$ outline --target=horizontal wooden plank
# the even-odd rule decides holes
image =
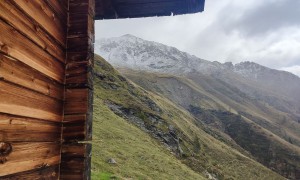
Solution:
[[[73,38],[68,38],[68,44],[67,48],[68,52],[70,52],[85,51],[92,50],[92,52],[94,48],[92,39],[91,39],[88,37],[75,37]]]
[[[65,97],[66,99],[64,109],[65,107],[65,112],[64,110],[65,116],[63,122],[63,134],[62,139],[65,141],[72,141],[77,140],[75,141],[91,140],[92,128],[92,108],[93,92],[91,89],[87,88],[82,88],[84,89],[66,89]]]
[[[88,101],[89,92],[90,90],[86,88],[84,89],[66,89],[65,94],[65,101],[67,102],[72,101],[70,102],[75,102]]]
[[[67,63],[66,68],[66,76],[71,76],[76,75],[85,74],[92,71],[93,61],[91,60],[87,60],[89,61],[73,62]]]
[[[52,180],[59,179],[59,167],[58,165],[54,165],[54,166],[45,167],[29,171],[18,173],[2,177],[1,176],[1,180],[38,180],[36,179],[43,180]]]
[[[32,170],[37,169],[48,167],[60,164],[60,150],[61,148],[60,143],[30,143],[24,142],[22,143],[8,143],[12,147],[12,151],[6,156],[2,157],[4,163],[0,163],[0,177],[13,174]]]
[[[70,0],[69,3],[69,9],[71,14],[89,14],[93,16],[95,15],[95,0]]]
[[[63,47],[52,38],[51,38],[49,34],[34,21],[33,21],[29,18],[17,8],[9,1],[4,2],[6,3],[0,3],[0,18],[4,19],[4,20],[12,26],[18,31],[22,33],[29,39],[36,43],[37,45],[62,62],[66,61],[65,60],[65,47]]]
[[[71,14],[69,18],[68,39],[69,38],[88,37],[94,42],[94,20],[92,16],[88,14]]]
[[[22,88],[18,86],[2,81],[0,81],[0,112],[15,115],[33,118],[41,119],[51,121],[61,122],[62,120],[63,102],[55,99],[27,89]]]
[[[66,62],[69,63],[80,62],[89,61],[93,62],[94,52],[93,54],[94,50],[92,48],[86,51],[81,51],[83,50],[78,51],[70,52],[67,53],[67,57]]]
[[[65,95],[64,112],[66,115],[71,114],[84,114],[89,113],[90,110],[92,106],[93,90],[92,90],[88,88],[82,88],[78,89],[66,89],[65,91]]]
[[[91,148],[92,148],[91,144],[87,143],[76,143],[74,144],[63,144],[62,147],[61,151],[62,155],[62,159],[65,160],[69,160],[67,159],[75,157],[79,158],[82,158],[91,157]]]
[[[92,80],[93,82],[93,74],[92,61],[81,61],[83,62],[78,62],[68,63],[66,67],[66,86],[70,88],[73,87],[88,87],[92,89],[93,88],[92,84],[93,86]]]
[[[92,114],[91,110],[89,114],[81,114],[69,115],[65,115],[63,123],[63,131],[62,138],[65,142],[74,141],[87,141],[92,140],[92,126],[93,112]]]
[[[65,47],[66,45],[66,38],[67,28],[66,23],[61,21],[60,16],[59,18],[48,5],[45,1],[37,0],[29,0],[31,1],[23,0],[12,0],[17,7],[34,20],[42,27],[46,30],[59,42]]]
[[[81,143],[79,144],[65,144],[62,146],[61,171],[61,179],[74,179],[78,180],[85,179],[90,179],[91,159],[91,144]]]
[[[33,69],[19,61],[15,60],[4,55],[0,54],[0,78],[2,78],[7,81],[14,83],[27,88],[41,93],[57,99],[63,100],[64,92],[64,90],[63,85],[59,84],[43,75],[37,71]]]
[[[67,21],[68,5],[68,0],[45,0],[45,2],[50,6],[48,7],[52,8],[53,12],[55,12],[57,16],[61,18],[62,21]]]
[[[63,138],[64,142],[75,141],[86,141],[91,140],[91,128],[92,130],[91,124],[87,123],[90,121],[81,121],[79,122],[64,122],[63,125],[63,131],[62,140]]]
[[[84,114],[88,112],[89,103],[86,101],[79,101],[75,102],[65,102],[64,105],[64,112],[66,115],[71,114]]]
[[[81,121],[85,122],[87,119],[87,115],[85,114],[73,114],[69,115],[65,115],[64,118],[64,122],[66,123],[79,122],[83,122]]]
[[[34,119],[15,116],[6,114],[1,114],[0,112],[0,141],[9,142],[52,142],[56,141],[57,142],[61,140],[61,134],[62,130],[61,123],[56,123],[50,122]]]
[[[18,32],[13,28],[1,20],[0,21],[0,32],[1,36],[0,43],[0,52],[1,52],[20,61],[24,63],[45,75],[61,83],[65,82],[64,81],[64,64],[60,62],[47,53],[47,52],[40,48],[35,44]],[[21,2],[23,1],[18,1]]]

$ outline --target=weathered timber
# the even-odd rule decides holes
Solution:
[[[61,145],[64,98],[66,48],[68,12],[68,0],[4,0],[0,2],[0,116],[0,179],[59,179],[60,153]]]
[[[50,97],[35,92],[15,85],[4,81],[0,79],[0,112],[4,113],[34,118],[41,119],[49,121],[60,122],[62,121],[62,117],[63,103],[60,101]]]
[[[0,163],[0,177],[1,177],[17,173],[29,171],[35,169],[37,170],[56,165],[60,164],[60,143],[33,143],[25,142],[19,143],[10,143],[8,144],[12,147],[12,151],[6,156],[1,156],[2,160]]]
[[[57,123],[35,119],[16,116],[5,114],[0,113],[0,142],[59,142],[61,139],[61,132],[62,130],[61,123]]]
[[[91,107],[91,103],[88,103],[92,97],[92,91],[88,88],[81,88],[77,89],[73,88],[75,89],[66,89],[65,92],[65,106],[64,104],[65,109],[64,111],[65,115],[74,114],[83,114],[88,113],[88,111]]]
[[[72,52],[85,51],[89,51],[93,49],[94,49],[93,43],[92,39],[91,39],[88,37],[74,37],[72,38],[68,38],[68,52]]]
[[[93,88],[93,82],[92,84],[93,76],[92,61],[88,60],[90,61],[72,62],[68,63],[66,67],[66,83],[68,88],[77,87],[87,87],[91,89]]]
[[[39,24],[27,16],[14,6],[10,1],[6,1],[6,3],[0,3],[0,18],[1,18],[9,24],[16,30],[23,34],[29,39],[35,43],[41,48],[62,62],[64,62],[65,58],[65,49],[50,36],[48,32],[43,29]]]
[[[91,140],[92,118],[93,85],[92,81],[93,71],[94,13],[95,0],[19,0],[5,0],[0,2],[0,100],[0,179],[90,179],[90,160],[91,144],[78,142]]]
[[[96,0],[96,19],[104,19],[127,18],[147,17],[152,16],[170,16],[171,14],[175,15],[182,14],[196,13],[204,10],[204,4],[205,0]]]
[[[45,0],[45,4],[46,2],[49,6],[58,17],[60,17],[62,21],[66,23],[67,21],[67,17],[66,19],[68,12],[68,0]]]
[[[67,142],[77,141],[84,140],[91,140],[92,138],[92,114],[90,113],[91,114],[65,115],[65,120],[63,124],[64,125],[63,130],[63,140]]]
[[[73,116],[71,115],[86,116],[84,121],[69,121],[65,118],[63,122],[63,139],[68,141],[89,140],[92,135],[89,135],[91,127],[91,121],[93,94],[92,78],[93,56],[93,37],[91,38],[88,34],[94,34],[93,16],[94,4],[93,0],[71,0],[69,4],[69,22],[67,43],[66,76],[66,82],[64,110],[65,117]],[[85,27],[83,31],[78,31],[77,27],[81,26]],[[78,55],[75,58],[74,54]]]
[[[90,91],[87,89],[67,89],[65,93],[65,101],[68,102],[84,102],[88,101],[88,99]]]
[[[53,165],[55,166],[43,167],[41,168],[28,171],[5,176],[1,177],[1,180],[38,180],[36,179],[43,180],[55,180],[59,179],[59,166],[57,165]]]
[[[61,157],[62,155],[61,162],[61,173],[61,179],[72,179],[77,180],[86,179],[90,179],[90,170],[91,166],[90,162],[91,154],[91,144],[69,144],[64,146],[63,145]]]
[[[24,0],[12,0],[17,7],[34,20],[42,27],[46,30],[60,43],[65,47],[66,43],[66,23],[65,19],[58,16],[48,5],[45,1],[37,0],[32,0],[28,1]]]
[[[91,140],[93,100],[93,84],[92,80],[93,72],[93,58],[94,26],[94,0],[70,0],[69,5],[69,15],[68,24],[67,51],[65,81],[65,97],[64,108],[63,131],[62,137],[63,141],[61,159],[61,169],[60,179],[90,179],[90,167],[91,159],[90,155],[91,149],[91,145],[87,143],[79,143],[77,142]]]
[[[64,96],[63,92],[64,88],[62,84],[56,82],[48,78],[47,76],[43,75],[36,70],[28,66],[17,60],[15,60],[5,55],[0,54],[0,78],[4,79],[6,81],[25,87],[32,90],[43,94],[60,100],[63,100],[63,96]]]
[[[91,14],[79,14],[75,13],[71,15],[69,20],[70,25],[68,31],[68,38],[85,37],[89,37],[93,42],[94,40],[94,22],[93,18]]]
[[[24,36],[18,32],[12,27],[7,24],[0,19],[0,32],[1,36],[0,43],[0,52],[16,59],[33,68],[43,74],[59,82],[63,83],[64,77],[64,64],[54,58],[46,52]]]
[[[70,0],[69,6],[69,10],[70,14],[89,14],[93,16],[94,18],[95,12],[95,0]]]

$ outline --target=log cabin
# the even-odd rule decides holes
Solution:
[[[204,8],[204,0],[0,0],[0,7],[0,179],[90,179],[90,174],[93,104],[93,62],[94,20],[124,18],[133,18],[155,16],[165,16],[201,12]]]

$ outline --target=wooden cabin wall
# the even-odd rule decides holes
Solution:
[[[69,10],[67,40],[66,78],[65,87],[64,117],[63,122],[63,134],[62,138],[64,142],[62,147],[61,168],[60,179],[71,179],[73,180],[90,179],[91,161],[91,144],[85,142],[91,140],[93,103],[93,65],[94,49],[93,45],[94,41],[94,26],[95,4],[94,0],[69,0]]]
[[[0,3],[0,175],[1,179],[57,179],[59,176],[59,166],[61,157],[60,153],[61,149],[61,137],[63,114],[64,90],[65,71],[67,22],[67,14],[68,4],[67,0],[1,0]]]
[[[90,179],[90,169],[91,145],[82,141],[91,141],[93,88],[92,81],[94,30],[94,0],[0,0],[0,7],[0,179]]]

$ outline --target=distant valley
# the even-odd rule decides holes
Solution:
[[[207,61],[180,51],[176,48],[153,42],[147,41],[131,35],[124,36],[96,41],[95,51],[110,63],[124,76],[138,87],[156,97],[164,98],[182,111],[189,114],[188,122],[195,125],[183,128],[179,119],[173,126],[179,125],[178,131],[183,132],[183,143],[190,144],[193,148],[186,144],[186,151],[180,147],[168,146],[176,152],[185,152],[195,149],[194,153],[188,153],[184,159],[181,153],[181,160],[195,172],[205,174],[210,178],[220,179],[227,177],[238,179],[238,175],[228,174],[229,170],[207,171],[203,165],[205,157],[195,160],[191,160],[195,153],[199,153],[196,148],[197,144],[194,138],[189,138],[188,130],[195,126],[206,136],[216,139],[216,144],[223,143],[229,147],[228,151],[236,151],[244,156],[260,163],[284,177],[291,179],[300,179],[300,78],[290,73],[271,69],[252,62],[242,62],[238,64],[213,62]],[[158,122],[162,119],[172,119],[171,115],[167,118],[162,118],[160,114],[165,112],[164,105],[155,103],[155,99],[151,104],[143,98],[137,101],[148,104],[150,111],[156,111],[157,115],[150,116],[151,112],[138,113],[138,117],[148,122],[150,117],[152,122]],[[119,116],[127,117],[127,121],[136,125],[140,124],[128,112],[130,105],[126,107],[115,100],[106,98],[106,105]],[[146,128],[147,132],[155,138],[171,138],[166,135],[157,137],[157,132]],[[196,136],[203,149],[206,145],[204,136]],[[197,161],[203,169],[194,169]],[[116,90],[127,88],[116,85]],[[223,163],[215,159],[216,166]],[[236,157],[232,157],[232,161],[237,161]],[[147,126],[137,126],[142,129]],[[201,152],[206,153],[205,147]],[[131,110],[133,114],[137,110]],[[128,110],[123,112],[124,108]]]

